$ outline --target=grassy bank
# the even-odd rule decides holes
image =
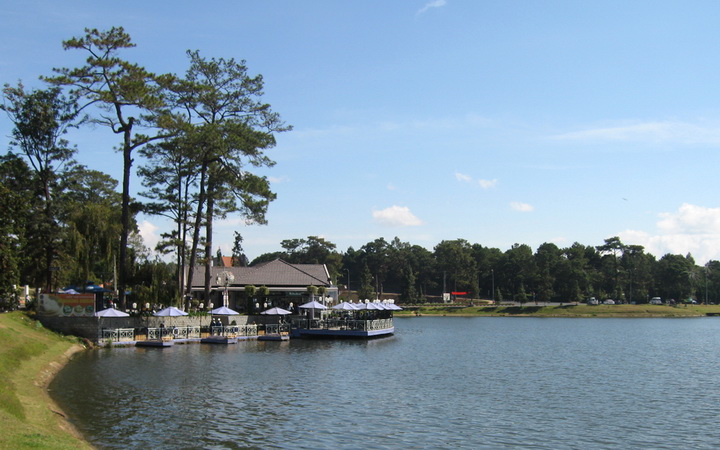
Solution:
[[[519,316],[542,317],[626,317],[630,318],[643,317],[700,317],[710,315],[720,315],[720,305],[689,305],[671,306],[642,304],[644,305],[596,305],[592,306],[583,304],[578,305],[552,306],[537,306],[533,304],[522,306],[496,306],[462,307],[446,305],[409,307],[395,313],[398,317],[419,315],[440,316]]]
[[[91,446],[80,438],[47,393],[47,385],[54,375],[74,352],[82,348],[77,339],[64,337],[43,328],[39,323],[16,311],[11,313],[0,314],[0,428],[0,448],[45,448],[62,449],[91,448]]]

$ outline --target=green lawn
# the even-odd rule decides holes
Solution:
[[[46,389],[47,384],[71,353],[79,348],[77,339],[64,337],[45,329],[37,322],[31,319],[21,312],[16,312],[0,314],[0,420],[2,432],[0,432],[0,448],[5,449],[45,448],[62,449],[91,448],[89,444],[78,438],[58,407],[51,400]]]

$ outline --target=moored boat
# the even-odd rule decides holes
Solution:
[[[200,340],[201,343],[218,344],[234,344],[238,343],[238,338],[233,336],[213,335],[215,336],[211,336],[205,337]]]
[[[290,337],[288,333],[269,333],[271,334],[266,334],[258,336],[257,340],[264,341],[286,341],[290,339]]]
[[[174,346],[173,340],[157,339],[151,339],[149,340],[142,340],[136,341],[135,345],[139,347],[157,347],[161,348]]]

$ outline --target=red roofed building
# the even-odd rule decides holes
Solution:
[[[232,261],[233,258],[230,256],[222,256],[220,260],[220,263],[222,267],[231,267],[233,266]]]

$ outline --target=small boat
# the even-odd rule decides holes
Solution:
[[[270,334],[266,334],[258,336],[257,340],[264,341],[286,341],[290,339],[290,337],[288,333],[272,333]]]
[[[136,341],[135,345],[139,347],[158,347],[162,348],[166,347],[170,347],[174,345],[174,342],[171,340],[164,340],[154,339],[152,340],[148,340]]]
[[[201,339],[200,341],[201,343],[218,344],[234,344],[238,343],[238,338],[234,337],[218,335],[212,335],[214,336],[209,336]]]

